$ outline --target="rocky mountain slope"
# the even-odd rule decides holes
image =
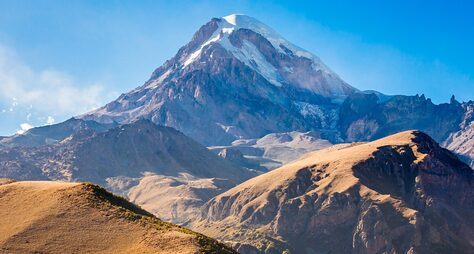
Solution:
[[[474,241],[474,177],[472,169],[447,150],[442,148],[426,134],[416,131],[407,131],[368,143],[341,144],[305,155],[301,159],[247,181],[214,198],[207,203],[203,211],[203,220],[192,225],[194,229],[230,242],[242,253],[254,253],[258,250],[267,253],[394,253],[473,253]]]
[[[304,154],[313,151],[322,149],[333,145],[316,132],[307,132],[303,133],[294,131],[293,132],[268,134],[261,138],[257,139],[241,139],[233,141],[230,146],[212,146],[207,148],[239,166],[260,170],[264,172],[270,170],[277,168],[285,164],[298,158]]]
[[[453,98],[450,103],[435,104],[423,95],[421,96],[393,96],[389,99],[384,101],[380,101],[379,97],[372,93],[357,93],[347,98],[341,106],[339,117],[339,125],[342,136],[347,142],[373,140],[379,138],[404,130],[411,129],[418,129],[422,130],[439,142],[446,140],[450,134],[459,130],[462,120],[466,113],[466,107],[468,103],[461,104]]]
[[[449,146],[449,137],[460,131],[469,108],[474,102],[460,103],[453,98],[450,103],[435,104],[423,96],[388,96],[376,91],[359,91],[346,83],[316,56],[296,46],[279,35],[271,28],[251,17],[243,15],[231,15],[221,18],[214,18],[197,31],[190,42],[180,49],[175,56],[156,69],[145,84],[123,95],[101,108],[79,117],[106,123],[129,123],[141,118],[147,118],[158,124],[172,127],[206,146],[230,146],[233,141],[241,139],[257,139],[272,133],[284,133],[293,131],[318,133],[331,143],[369,141],[409,129],[418,129],[429,134],[437,141]],[[470,142],[464,135],[457,134],[457,143],[450,146],[464,155],[467,161],[474,161],[474,155],[463,148],[455,148],[456,144]]]
[[[450,103],[435,104],[424,96],[404,96],[398,95],[382,100],[374,93],[355,93],[346,98],[339,111],[339,118],[338,123],[340,135],[346,142],[363,141],[368,141],[383,137],[397,132],[409,129],[418,129],[423,131],[432,136],[435,140],[456,153],[465,161],[469,164],[474,165],[474,155],[472,151],[472,143],[473,137],[470,133],[470,129],[474,122],[472,115],[472,110],[474,107],[474,101],[460,103],[452,96]]]
[[[64,123],[47,127],[54,130],[59,129],[71,135],[61,135],[58,139],[45,138],[39,134],[40,130],[32,129],[25,135],[13,137],[8,146],[0,147],[0,176],[22,180],[43,180],[88,181],[100,184],[115,192],[126,196],[130,195],[131,200],[139,204],[164,219],[178,223],[184,223],[193,215],[206,200],[257,174],[234,165],[214,154],[204,147],[174,129],[155,125],[150,120],[143,120],[109,129],[91,121],[71,120]],[[47,144],[33,146],[30,142],[23,141],[30,140],[49,140]],[[78,126],[93,126],[96,128],[76,128]],[[155,200],[167,200],[166,205]],[[75,128],[69,128],[71,122],[75,123]]]
[[[5,253],[191,253],[236,253],[231,249],[210,238],[175,225],[163,222],[149,213],[121,198],[114,196],[96,185],[80,183],[50,182],[14,182],[0,179],[0,252]]]
[[[460,131],[452,134],[452,138],[451,142],[447,141],[447,148],[458,154],[460,158],[469,163],[472,168],[474,168],[474,122],[472,122]]]
[[[258,138],[270,133],[276,133],[299,130],[330,129],[339,102],[357,90],[346,83],[321,62],[319,58],[287,41],[267,26],[255,19],[244,15],[231,15],[221,18],[215,18],[200,28],[189,43],[180,49],[176,55],[154,71],[150,79],[142,86],[122,95],[116,100],[101,108],[80,117],[107,123],[115,121],[125,123],[144,117],[156,123],[176,128],[188,136],[205,145],[227,145],[238,138]]]
[[[466,113],[460,125],[461,129],[457,132],[451,134],[449,138],[445,142],[445,146],[456,153],[461,156],[461,158],[471,165],[474,170],[474,103],[467,103],[466,106]]]

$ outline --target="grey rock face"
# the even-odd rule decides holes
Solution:
[[[430,99],[427,99],[423,96],[395,96],[383,102],[379,102],[379,98],[374,94],[357,93],[347,98],[341,106],[339,118],[339,124],[342,135],[346,141],[367,141],[379,138],[401,131],[413,129],[419,129],[429,134],[436,140],[441,142],[447,139],[449,134],[459,130],[462,119],[466,111],[460,103],[445,103],[437,105],[433,104]]]
[[[365,93],[355,93],[349,96],[344,102],[339,110],[338,127],[342,137],[346,142],[365,141],[369,141],[379,138],[401,131],[413,129],[421,130],[427,133],[444,146],[457,154],[462,159],[473,167],[474,163],[473,132],[474,118],[472,113],[474,105],[472,101],[461,103],[457,102],[453,96],[450,103],[435,104],[423,96],[392,96],[388,98],[381,97],[378,93],[370,92]]]
[[[462,121],[460,125],[460,131],[450,134],[449,138],[443,144],[449,149],[453,151],[460,156],[461,159],[470,164],[473,169],[474,167],[474,102],[463,103],[466,112]]]
[[[93,121],[86,121],[74,118],[68,120],[59,124],[45,126],[33,128],[22,134],[18,134],[8,137],[0,138],[0,145],[8,147],[36,147],[44,145],[53,144],[59,142],[67,137],[77,133],[91,131],[99,133],[118,126],[118,124],[114,122],[107,124],[103,124]]]

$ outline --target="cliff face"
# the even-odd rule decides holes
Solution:
[[[446,140],[451,133],[458,131],[466,110],[461,103],[454,101],[437,105],[423,96],[393,96],[385,100],[381,100],[376,94],[372,93],[366,94],[362,93],[358,93],[348,97],[340,107],[339,123],[341,134],[346,142],[363,141],[368,141],[387,136],[401,131],[413,129],[418,129],[422,130],[439,142]]]
[[[474,103],[470,102],[465,105],[466,113],[460,125],[461,129],[457,132],[451,134],[449,138],[444,142],[446,147],[454,152],[459,155],[465,161],[470,164],[473,169],[474,167]]]
[[[285,250],[294,253],[470,253],[474,244],[473,215],[474,201],[473,174],[471,169],[425,134],[413,131],[408,131],[369,143],[348,145],[339,145],[309,154],[294,162],[243,183],[209,201],[204,208],[202,221],[192,226],[210,235],[232,242],[243,253],[251,253],[257,250],[269,253],[279,253]]]

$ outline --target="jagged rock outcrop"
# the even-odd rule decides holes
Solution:
[[[373,93],[357,93],[348,97],[341,106],[339,118],[339,124],[342,136],[347,142],[362,141],[368,141],[387,136],[404,130],[415,129],[419,129],[427,133],[440,143],[446,140],[450,134],[459,130],[461,122],[465,114],[465,110],[459,102],[444,103],[437,105],[433,103],[430,99],[426,99],[424,95],[420,96],[394,96],[382,102],[377,95]]]
[[[247,181],[214,198],[208,202],[203,210],[203,220],[192,225],[197,230],[233,243],[242,253],[253,253],[251,248],[244,246],[252,246],[265,253],[359,253],[471,253],[474,246],[474,197],[474,180],[473,171],[448,150],[442,148],[426,134],[416,131],[406,131],[373,142],[338,145],[308,154],[296,161]]]

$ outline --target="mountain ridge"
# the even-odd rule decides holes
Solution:
[[[0,147],[0,177],[14,178],[18,180],[43,180],[88,181],[105,186],[111,191],[128,197],[132,200],[165,220],[182,224],[199,213],[200,206],[207,200],[221,192],[257,174],[257,173],[232,164],[213,153],[203,146],[170,127],[158,126],[148,120],[142,119],[133,123],[114,126],[106,125],[75,119],[70,121],[46,127],[46,129],[63,130],[67,135],[61,135],[62,140],[52,140],[48,130],[45,136],[37,135],[45,128],[33,129],[21,136],[16,136],[8,142],[8,146]],[[36,142],[39,140],[50,140],[46,143]],[[96,128],[84,128],[89,125]],[[161,202],[154,202],[157,198]],[[24,142],[29,140],[33,143]]]
[[[407,131],[366,143],[342,144],[310,153],[293,162],[244,182],[210,200],[203,208],[203,220],[192,225],[194,229],[230,242],[240,253],[280,253],[286,251],[293,253],[309,253],[330,251],[345,253],[381,253],[385,252],[432,253],[471,253],[474,234],[472,230],[474,177],[473,171],[448,150],[442,148],[426,134],[414,131]]]

